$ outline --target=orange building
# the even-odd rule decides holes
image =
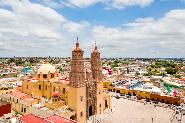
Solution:
[[[111,97],[108,93],[104,91],[103,86],[103,78],[101,68],[100,54],[96,45],[91,55],[90,68],[84,65],[87,63],[84,58],[84,51],[80,47],[80,45],[77,40],[76,46],[72,52],[71,66],[71,70],[67,78],[63,79],[57,76],[58,72],[53,65],[46,63],[41,65],[39,69],[37,70],[35,78],[28,78],[23,81],[23,86],[17,89],[35,98],[44,97],[50,100],[51,103],[46,103],[45,106],[51,109],[57,110],[65,105],[69,106],[72,112],[76,112],[71,116],[71,119],[76,120],[81,123],[86,122],[87,118],[93,115],[100,114],[107,108],[111,108]]]

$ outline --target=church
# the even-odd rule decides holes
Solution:
[[[100,57],[100,53],[98,50],[97,46],[95,46],[91,54],[91,60],[84,60],[84,51],[80,47],[78,39],[76,45],[72,53],[69,76],[64,76],[62,77],[58,76],[58,72],[53,65],[48,63],[42,64],[36,72],[35,80],[30,80],[28,79],[24,80],[20,89],[21,92],[38,98],[43,97],[50,100],[45,106],[54,110],[56,110],[64,106],[69,106],[70,110],[74,112],[70,119],[78,121],[80,123],[84,123],[91,116],[101,114],[106,109],[110,109],[111,105],[111,98],[109,94],[103,87],[103,83],[104,79],[102,73],[102,67]]]

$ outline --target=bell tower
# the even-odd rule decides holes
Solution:
[[[84,64],[84,60],[83,56],[84,52],[80,47],[80,45],[77,38],[76,46],[72,52],[71,67],[71,69],[69,78],[69,82],[68,99],[68,104],[70,108],[76,112],[75,116],[74,116],[77,121],[81,123],[84,123],[86,120],[86,84],[85,77]]]
[[[78,37],[77,40],[77,41],[75,49],[72,52],[71,68],[70,77],[70,84],[71,86],[76,88],[85,86],[85,79],[84,64],[84,60],[83,56],[84,52],[80,47],[80,45],[78,41]]]
[[[101,65],[100,56],[100,52],[99,52],[97,47],[95,42],[95,47],[92,53],[91,54],[91,66],[93,81],[94,79],[97,83],[98,82],[102,81],[102,74]]]
[[[92,115],[96,115],[97,111],[97,81],[98,83],[101,79],[101,69],[100,54],[98,50],[96,44],[95,47],[92,53],[91,54],[91,62],[92,80],[89,82],[87,82],[87,117],[90,117]]]

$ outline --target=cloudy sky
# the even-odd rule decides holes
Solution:
[[[25,56],[54,56],[67,57],[71,56],[71,51],[74,47],[76,40],[77,35],[81,46],[85,52],[85,56],[89,57],[94,45],[95,40],[101,52],[102,57],[185,57],[185,0],[0,0],[0,57]]]

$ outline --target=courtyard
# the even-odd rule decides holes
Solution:
[[[149,102],[145,103],[141,101],[134,100],[127,98],[120,98],[118,99],[114,97],[112,97],[112,108],[111,110],[107,110],[102,114],[98,116],[91,117],[88,123],[184,123],[185,121],[185,116],[181,115],[181,113],[177,114],[176,115],[176,110],[173,110],[168,107],[168,105],[160,103],[158,106],[155,106],[155,104]],[[181,122],[180,120],[181,118]]]

